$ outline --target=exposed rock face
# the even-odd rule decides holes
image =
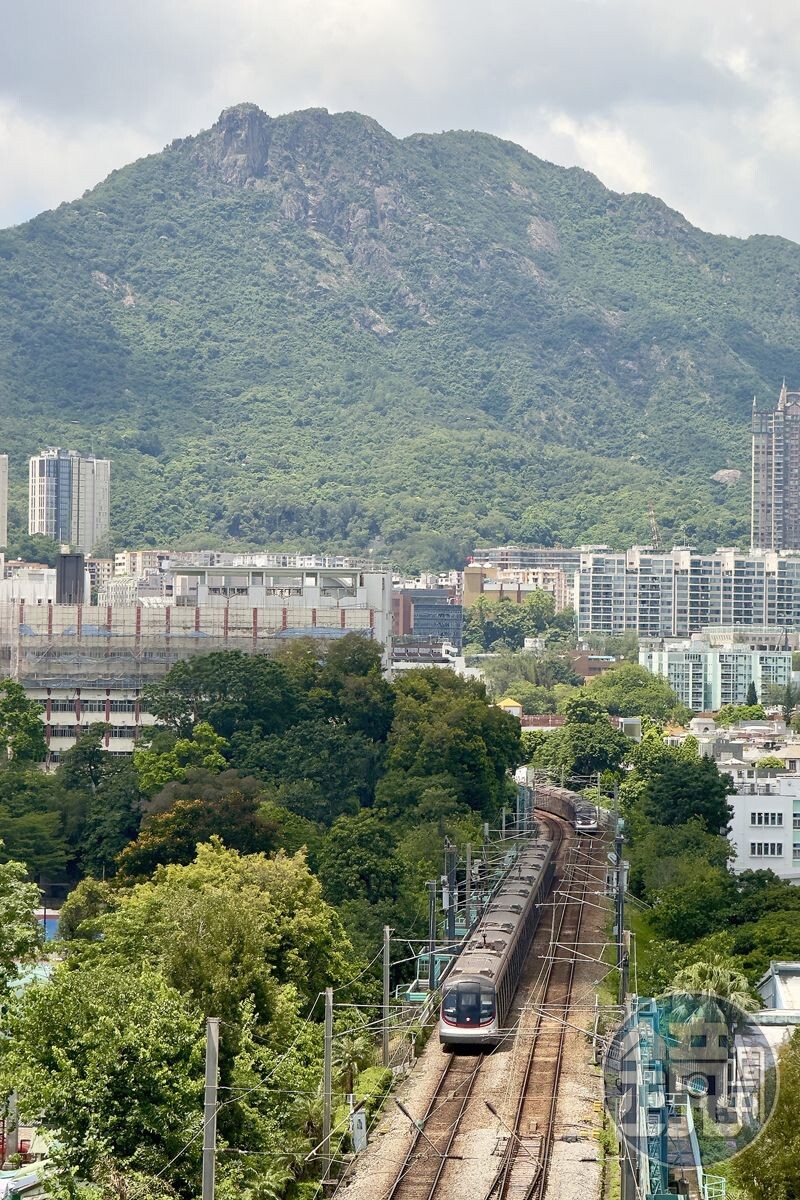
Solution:
[[[266,172],[270,145],[272,120],[257,105],[243,104],[225,109],[205,140],[199,161],[222,182],[240,187],[264,176]]]
[[[738,484],[742,477],[742,471],[737,469],[721,469],[710,478],[715,482],[721,483],[730,486]]]

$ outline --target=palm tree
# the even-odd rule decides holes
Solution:
[[[375,1050],[372,1039],[366,1030],[352,1030],[341,1035],[335,1040],[334,1061],[345,1093],[353,1093],[360,1071],[374,1062]]]
[[[715,953],[684,968],[677,973],[669,990],[673,1019],[678,1020],[719,1021],[721,1016],[731,1032],[739,1022],[742,1013],[758,1008],[744,973],[721,954]]]

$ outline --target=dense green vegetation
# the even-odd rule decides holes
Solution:
[[[114,460],[113,529],[118,542],[208,542],[383,549],[406,563],[453,563],[478,540],[635,542],[649,537],[647,509],[654,501],[664,539],[712,546],[746,539],[748,488],[711,479],[722,468],[747,469],[751,396],[772,399],[800,333],[799,248],[777,237],[737,239],[704,234],[652,196],[614,194],[587,172],[554,166],[494,137],[466,131],[395,139],[366,116],[310,110],[272,120],[251,105],[225,112],[214,128],[116,172],[85,196],[0,235],[0,391],[6,448],[12,455],[12,534],[23,528],[23,460],[44,441],[107,454]]]
[[[321,993],[330,985],[337,991],[337,1098],[354,1091],[372,1109],[387,1087],[386,1073],[374,1066],[375,954],[386,922],[408,937],[424,936],[427,913],[425,880],[440,873],[444,837],[481,842],[481,828],[514,793],[508,772],[523,759],[518,723],[487,702],[483,687],[442,671],[414,671],[391,686],[380,675],[380,649],[357,635],[347,635],[323,652],[311,641],[295,641],[274,660],[230,651],[178,663],[147,697],[160,725],[130,760],[114,759],[102,749],[102,726],[92,727],[49,776],[37,767],[44,749],[25,732],[38,710],[9,684],[0,700],[0,732],[21,754],[0,766],[0,831],[11,835],[0,851],[0,1019],[0,1094],[17,1091],[21,1111],[54,1131],[57,1174],[69,1198],[196,1196],[198,1185],[205,1016],[222,1018],[219,1188],[221,1200],[311,1200],[318,1188],[318,1160],[312,1153],[321,1135]],[[10,999],[4,985],[38,949],[39,929],[31,914],[40,890],[26,880],[26,870],[38,879],[75,884],[60,914],[63,961],[50,980]]]
[[[714,992],[729,1006],[753,1004],[752,986],[772,958],[800,957],[800,891],[766,871],[732,873],[728,838],[730,782],[688,737],[680,747],[667,746],[658,719],[671,714],[674,697],[636,664],[625,663],[581,689],[555,679],[564,656],[555,638],[538,657],[507,650],[494,661],[506,666],[529,657],[551,671],[550,686],[528,680],[529,687],[563,692],[564,727],[522,742],[516,721],[488,703],[484,688],[446,671],[411,671],[391,685],[381,677],[378,647],[350,634],[323,651],[311,640],[288,644],[275,659],[232,652],[199,656],[176,665],[146,697],[160,724],[129,761],[112,758],[102,749],[102,726],[92,727],[51,776],[41,773],[36,707],[10,682],[0,689],[0,837],[0,1021],[0,1092],[16,1090],[22,1114],[41,1118],[55,1133],[54,1161],[65,1200],[188,1198],[197,1194],[205,1016],[221,1016],[220,1200],[312,1200],[320,1184],[313,1149],[320,1139],[321,991],[336,989],[336,1096],[353,1091],[373,1110],[389,1083],[375,1062],[370,1022],[378,996],[374,959],[384,923],[411,938],[426,936],[425,880],[440,873],[443,839],[480,842],[482,821],[493,821],[513,792],[508,772],[525,758],[606,804],[616,792],[624,819],[640,994]],[[40,933],[32,914],[40,892],[25,876],[74,886],[61,912],[61,962],[50,980],[11,996],[6,985],[40,952]],[[759,1199],[753,1178],[776,1180],[774,1196],[792,1175],[794,1134],[782,1094],[768,1163],[755,1146],[732,1170],[748,1198]],[[631,709],[647,713],[642,744],[634,745],[608,718]],[[787,1095],[796,1096],[797,1039],[783,1053]]]

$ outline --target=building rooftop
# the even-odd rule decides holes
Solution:
[[[770,1007],[783,1009],[800,1010],[800,961],[772,961],[768,970],[758,982],[757,987],[762,996],[771,995],[771,1002]]]

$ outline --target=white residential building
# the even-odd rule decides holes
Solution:
[[[754,767],[739,774],[736,794],[728,798],[733,810],[730,838],[736,852],[733,871],[772,869],[779,877],[800,884],[800,776],[760,770]]]
[[[800,628],[800,555],[773,551],[744,553],[734,549],[721,549],[711,554],[701,554],[694,550],[680,547],[666,553],[641,546],[622,553],[584,553],[575,575],[574,593],[578,632],[582,635],[593,632],[618,634],[633,629],[644,637],[685,637],[709,626],[776,626],[786,629]]]
[[[639,663],[652,673],[664,677],[676,693],[680,702],[694,711],[718,710],[725,705],[745,703],[750,683],[754,685],[759,701],[769,687],[783,687],[791,680],[792,654],[790,650],[774,648],[775,640],[780,645],[780,630],[763,632],[779,636],[759,639],[733,641],[733,631],[726,631],[731,640],[720,639],[710,630],[689,639],[663,639],[642,640],[639,649]]]
[[[96,545],[108,532],[110,519],[110,460],[82,456],[75,451],[49,447],[29,460],[29,534],[43,534],[62,544],[67,544],[86,554],[90,554]]]

